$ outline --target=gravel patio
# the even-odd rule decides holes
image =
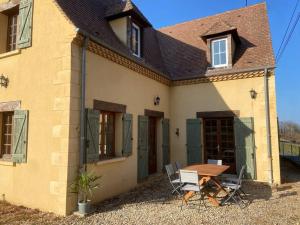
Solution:
[[[130,192],[104,202],[97,206],[97,211],[92,215],[86,218],[79,218],[75,216],[71,216],[63,218],[47,213],[43,213],[36,210],[32,210],[22,207],[17,207],[4,203],[0,203],[0,224],[6,225],[10,224],[51,225],[56,224],[63,225],[80,224],[84,225],[113,224],[181,224],[282,224],[300,224],[300,168],[295,166],[284,160],[282,162],[284,182],[288,182],[279,187],[271,189],[269,186],[261,183],[247,182],[244,187],[246,193],[249,194],[247,198],[251,203],[248,207],[242,210],[237,205],[231,205],[220,207],[214,207],[207,201],[208,209],[202,207],[199,212],[197,207],[183,207],[182,211],[180,210],[181,200],[169,194],[170,190],[169,184],[167,178],[161,175],[150,178],[147,182],[141,185],[136,189]]]

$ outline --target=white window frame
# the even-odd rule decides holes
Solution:
[[[220,39],[216,39],[211,41],[211,52],[212,66],[215,68],[224,67],[228,66],[228,39],[226,38],[222,38]],[[225,64],[221,64],[215,65],[214,58],[214,43],[217,42],[223,41],[224,40],[225,40],[226,48],[226,62]]]
[[[137,55],[134,51],[133,54],[134,56],[141,57],[141,30],[139,26],[134,23],[132,23],[132,25],[136,30],[137,28],[138,34],[138,38],[137,43],[138,41],[138,51]]]

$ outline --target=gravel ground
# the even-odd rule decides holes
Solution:
[[[79,218],[75,216],[71,216],[63,218],[51,214],[14,206],[4,203],[0,203],[0,224],[6,225],[10,224],[51,225],[57,224],[62,225],[82,225],[115,224],[119,225],[124,224],[138,224],[136,225],[151,224],[183,224],[246,224],[296,224],[300,225],[300,169],[283,160],[283,174],[285,177],[285,182],[291,182],[272,189],[267,185],[255,182],[249,182],[245,183],[244,188],[250,203],[248,207],[242,210],[237,205],[229,205],[221,207],[213,207],[207,200],[207,208],[203,207],[198,211],[198,206],[184,206],[182,211],[180,210],[181,200],[171,195],[167,179],[163,176],[157,176],[153,177],[136,189],[130,192],[104,202],[97,206],[96,212],[87,218]]]

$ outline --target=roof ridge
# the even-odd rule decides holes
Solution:
[[[190,20],[182,22],[177,23],[175,24],[162,27],[156,30],[162,30],[167,28],[174,27],[178,25],[182,25],[188,23],[201,20],[204,19],[206,19],[212,17],[223,15],[229,13],[230,13],[241,10],[250,8],[259,6],[260,5],[266,5],[266,2],[265,1],[263,2],[251,5],[246,7],[242,7],[237,9],[234,9],[219,13],[203,17]]]

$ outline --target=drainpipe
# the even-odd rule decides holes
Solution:
[[[80,120],[80,168],[86,171],[86,167],[85,165],[83,169],[83,166],[86,162],[85,146],[86,142],[85,137],[85,105],[86,85],[86,50],[88,42],[89,39],[86,37],[84,37],[82,49],[81,68],[81,101]]]
[[[268,161],[268,180],[269,184],[273,184],[273,174],[272,157],[272,153],[271,136],[270,117],[269,98],[269,92],[268,73],[268,68],[265,68],[264,81],[265,102],[266,121],[267,140]]]

